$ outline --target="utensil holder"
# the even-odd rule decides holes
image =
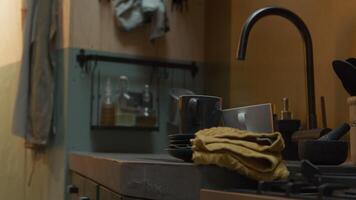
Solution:
[[[356,165],[356,96],[351,96],[353,97],[349,97],[347,101],[349,105],[349,113],[351,130],[350,131],[350,141],[351,159],[353,164]]]

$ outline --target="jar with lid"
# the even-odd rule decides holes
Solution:
[[[144,87],[142,94],[142,105],[141,105],[139,114],[137,117],[137,125],[141,127],[152,127],[156,125],[156,123],[157,119],[153,109],[153,96],[150,90],[150,88],[148,84],[147,83]]]
[[[129,93],[129,87],[128,80],[127,76],[120,76],[119,81],[119,87],[117,103],[115,117],[115,125],[118,126],[135,126],[136,122],[136,118],[137,108],[133,107],[130,105],[130,101],[132,101],[132,97]]]
[[[101,107],[100,124],[102,126],[113,126],[115,123],[115,107],[112,98],[112,91],[111,80],[109,77],[106,82],[105,92]]]

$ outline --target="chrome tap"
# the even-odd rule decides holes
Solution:
[[[309,129],[317,128],[317,121],[315,105],[315,100],[314,77],[313,54],[312,39],[309,31],[302,19],[294,13],[289,10],[283,8],[275,7],[267,7],[257,10],[251,14],[244,24],[241,35],[237,57],[238,60],[243,60],[245,59],[248,40],[250,31],[256,22],[260,19],[266,16],[274,15],[283,17],[287,19],[295,25],[299,31],[303,39],[305,44],[306,54],[307,90],[308,102],[308,121]]]

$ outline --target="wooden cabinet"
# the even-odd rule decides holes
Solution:
[[[119,195],[103,187],[100,187],[99,198],[101,200],[123,200],[123,198]]]
[[[89,179],[81,175],[74,172],[72,172],[71,177],[71,183],[68,187],[69,199],[72,200],[81,200],[81,198],[85,197],[90,198],[87,200],[137,200],[140,198],[137,198],[122,196]]]
[[[99,200],[98,196],[99,194],[99,185],[92,181],[78,174],[74,173],[73,172],[71,177],[72,185],[68,187],[73,187],[71,188],[72,189],[68,188],[70,194],[70,199],[73,200],[78,200],[82,197],[87,197],[91,200]]]

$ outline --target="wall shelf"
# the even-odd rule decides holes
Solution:
[[[135,126],[131,127],[119,126],[106,127],[98,125],[99,124],[100,96],[100,87],[101,76],[99,71],[97,76],[98,82],[96,89],[97,93],[94,92],[95,73],[98,68],[102,66],[98,65],[99,62],[113,63],[124,64],[130,64],[125,67],[130,67],[130,65],[154,68],[179,69],[189,71],[191,72],[192,78],[196,76],[199,70],[196,62],[178,62],[166,59],[154,59],[139,57],[132,57],[114,56],[99,54],[92,54],[86,53],[85,49],[80,49],[76,57],[76,61],[78,62],[80,68],[86,73],[91,76],[91,80],[90,93],[91,98],[90,109],[91,123],[90,127],[92,131],[109,130],[116,130],[139,131],[159,131],[158,124],[153,127],[145,127]],[[159,125],[159,109],[158,107],[157,116],[157,122]]]

